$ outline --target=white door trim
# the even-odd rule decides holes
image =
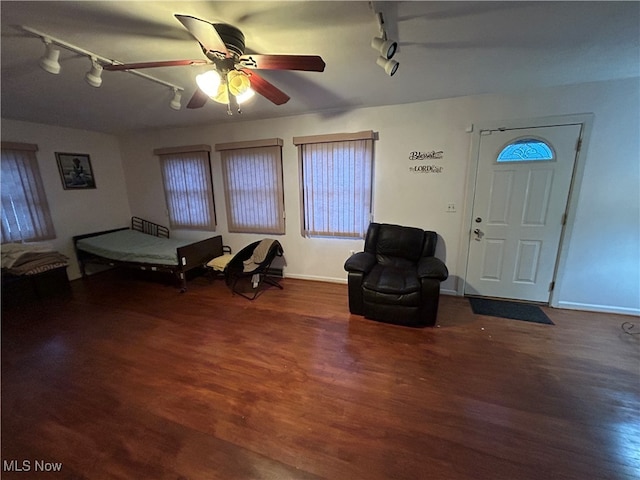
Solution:
[[[458,263],[463,269],[461,280],[457,286],[457,295],[464,296],[469,249],[469,243],[471,239],[473,203],[475,196],[475,188],[479,159],[481,132],[487,130],[527,128],[543,127],[578,124],[582,125],[581,146],[576,157],[573,176],[569,194],[566,223],[561,236],[557,262],[554,276],[555,288],[550,294],[549,306],[558,307],[559,301],[559,293],[568,254],[568,247],[570,242],[584,170],[586,154],[594,118],[592,113],[556,116],[539,118],[495,121],[485,123],[475,124],[471,144],[465,194],[464,211]]]

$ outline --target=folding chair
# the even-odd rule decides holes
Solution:
[[[278,256],[283,256],[283,250],[281,244],[276,240],[266,238],[260,241],[253,242],[238,252],[227,265],[225,271],[225,277],[226,283],[234,294],[238,294],[250,300],[253,300],[265,289],[261,288],[264,284],[274,286],[280,289],[284,289],[274,277],[269,275],[269,270],[274,259]],[[246,284],[245,280],[250,280],[251,284],[251,294],[245,292],[239,287],[239,283]]]

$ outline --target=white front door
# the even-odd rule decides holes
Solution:
[[[464,294],[515,299],[548,303],[554,274],[577,150],[582,126],[578,124],[534,128],[485,131],[481,132],[465,289]]]

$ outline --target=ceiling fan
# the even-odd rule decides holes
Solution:
[[[234,108],[240,112],[239,104],[255,92],[266,98],[276,105],[282,105],[290,99],[288,95],[260,76],[254,71],[261,69],[275,70],[324,71],[325,63],[320,56],[308,55],[273,55],[245,54],[245,41],[243,33],[236,27],[223,23],[212,23],[192,16],[175,14],[175,16],[199,43],[207,59],[191,60],[177,60],[105,65],[104,70],[114,71],[131,70],[157,67],[213,65],[214,69],[197,76],[198,88],[186,106],[191,109],[203,107],[209,98],[227,105],[227,113],[231,115]]]

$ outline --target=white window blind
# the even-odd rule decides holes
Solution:
[[[216,150],[221,150],[221,156],[225,194],[227,219],[229,232],[239,233],[285,234],[283,181],[282,174],[282,155],[281,151],[282,139],[272,139],[267,141],[246,142],[216,145]]]
[[[175,147],[177,148],[155,150],[154,153],[160,156],[166,201],[171,228],[180,229],[215,230],[216,223],[210,163],[209,156],[209,151],[199,150],[192,147]]]
[[[11,242],[36,241],[52,239],[56,236],[39,170],[36,156],[37,146],[33,145],[2,142],[1,157],[1,186],[2,220],[1,243]]]
[[[294,143],[299,146],[303,222],[302,233],[307,236],[351,237],[364,238],[371,218],[373,169],[373,148],[374,132],[368,131],[358,133],[294,138]]]

